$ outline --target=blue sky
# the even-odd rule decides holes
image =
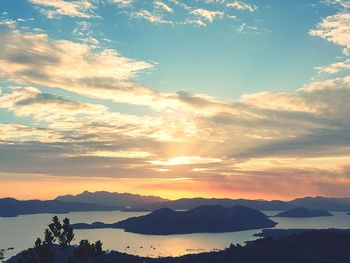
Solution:
[[[123,12],[145,8],[152,10],[152,3],[141,4],[153,1],[138,1],[133,5],[120,7],[107,1],[103,4],[99,3],[93,11],[96,17],[87,19],[68,16],[61,16],[55,19],[48,19],[39,12],[38,7],[25,1],[2,0],[1,10],[8,13],[2,18],[17,19],[36,18],[21,25],[42,29],[52,38],[78,40],[74,32],[82,21],[89,23],[90,35],[100,41],[99,48],[115,48],[125,56],[158,63],[151,72],[144,73],[137,77],[139,82],[158,90],[171,91],[185,90],[191,92],[212,94],[215,88],[215,96],[231,99],[237,99],[243,94],[267,90],[286,91],[294,90],[301,87],[315,76],[315,67],[333,63],[341,48],[307,34],[323,17],[334,13],[336,6],[326,6],[317,1],[295,1],[291,2],[271,1],[252,1],[248,3],[257,7],[256,11],[250,12],[246,10],[224,9],[229,15],[236,16],[235,20],[218,18],[205,26],[160,24],[141,19],[133,19]],[[211,10],[223,10],[222,5],[218,3],[204,4],[199,1],[184,1],[196,7],[205,7]],[[182,9],[176,14],[171,14],[171,18],[178,22],[187,18]],[[256,28],[239,32],[239,28],[244,24]]]
[[[305,190],[294,194],[347,195],[350,184],[346,159],[350,156],[348,135],[349,71],[350,67],[349,48],[350,0],[263,1],[213,0],[156,0],[152,1],[134,0],[0,0],[0,127],[2,159],[0,173],[0,181],[27,187],[26,182],[36,182],[39,178],[49,185],[60,183],[78,178],[86,180],[86,184],[75,184],[71,191],[104,189],[141,192],[147,189],[164,189],[162,194],[167,197],[192,196],[200,189],[215,185],[209,196],[241,196],[263,198],[289,198],[284,181],[293,186],[306,185]],[[180,187],[174,188],[171,183],[176,179]],[[97,179],[106,180],[106,184],[98,184]],[[274,182],[267,188],[266,182]]]

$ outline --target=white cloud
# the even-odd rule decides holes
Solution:
[[[173,11],[173,9],[169,6],[168,5],[161,1],[155,1],[154,3],[155,7],[166,11],[167,12],[172,13]]]
[[[250,4],[239,1],[235,1],[231,2],[228,2],[226,5],[227,7],[239,10],[246,10],[250,12],[255,12],[257,10],[257,6]]]
[[[328,41],[344,47],[344,52],[347,53],[350,48],[350,13],[343,12],[335,15],[329,16],[325,18],[319,23],[315,29],[311,29],[309,33],[313,36],[316,36],[327,40]]]
[[[324,0],[323,3],[327,5],[338,5],[343,8],[350,8],[350,1],[346,0]]]
[[[221,18],[223,17],[224,13],[225,12],[219,11],[211,11],[206,9],[200,8],[199,8],[190,12],[190,14],[198,16],[203,18],[207,21],[211,23],[213,22],[216,17]]]
[[[176,0],[160,1],[157,0],[153,1],[153,5],[147,6],[140,0],[136,0],[126,5],[122,5],[123,10],[120,12],[131,18],[136,18],[145,20],[154,24],[183,25],[205,26],[209,23],[213,23],[218,18],[225,20],[228,22],[238,17],[232,14],[232,10],[244,10],[254,12],[257,10],[257,6],[239,1],[217,0],[208,0],[192,2],[184,2]],[[215,10],[210,10],[214,7],[213,3],[215,3]],[[127,5],[128,9],[124,10]]]
[[[111,0],[112,2],[122,6],[126,6],[130,5],[135,1],[133,0]]]
[[[346,60],[334,63],[327,66],[320,67],[316,67],[317,70],[319,74],[323,73],[328,74],[334,74],[342,71],[349,70],[350,70],[350,59],[346,59]]]
[[[240,25],[237,29],[238,32],[245,33],[256,33],[258,32],[258,28],[255,26],[248,25],[247,23],[244,23]]]
[[[49,18],[53,18],[61,16],[66,16],[77,17],[88,18],[93,17],[92,11],[95,7],[90,1],[84,0],[79,0],[70,2],[62,0],[28,0],[32,3],[41,7],[41,12]]]
[[[149,11],[145,10],[141,10],[131,14],[131,17],[134,18],[143,19],[155,24],[171,24],[171,21],[165,20],[164,20],[162,15],[156,13],[152,13]]]
[[[134,99],[140,102],[145,101],[149,104],[150,97],[155,96],[156,92],[150,90],[136,85],[130,81],[138,72],[152,68],[153,64],[142,61],[133,60],[122,56],[115,50],[107,49],[100,51],[95,51],[88,45],[65,40],[51,40],[44,34],[37,34],[23,33],[18,31],[14,31],[9,33],[2,33],[1,38],[0,47],[2,51],[0,55],[0,76],[8,79],[20,84],[31,85],[41,85],[53,88],[58,88],[88,96],[109,99],[122,102],[130,102]]]

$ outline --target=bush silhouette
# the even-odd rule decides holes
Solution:
[[[105,254],[102,248],[102,242],[100,241],[96,241],[95,243],[91,243],[87,240],[81,240],[78,247],[77,248],[74,253],[74,256],[70,258],[70,262],[75,262],[73,263],[80,262],[103,262],[103,258],[101,257]]]

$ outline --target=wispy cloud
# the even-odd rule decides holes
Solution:
[[[250,4],[239,1],[235,1],[231,2],[227,2],[226,5],[227,7],[239,10],[246,10],[250,12],[255,12],[257,10],[257,6]]]
[[[155,24],[184,25],[207,26],[207,24],[215,22],[215,20],[219,18],[229,21],[236,18],[236,13],[232,12],[239,10],[251,12],[255,12],[257,10],[257,6],[247,3],[239,1],[217,0],[209,0],[193,2],[191,1],[184,3],[178,0],[160,1],[153,1],[153,5],[141,5],[141,0],[136,0],[131,3],[127,2],[127,5],[123,4],[121,13],[125,14],[131,18],[140,18]],[[129,7],[129,9],[125,9],[125,7]],[[119,2],[116,3],[120,6]],[[215,6],[212,5],[214,2]],[[138,4],[140,4],[141,8]]]
[[[345,61],[341,61],[339,62],[333,63],[327,66],[317,67],[316,68],[318,72],[318,73],[335,74],[339,72],[346,71],[346,70],[350,70],[350,59],[346,59]]]
[[[145,10],[141,10],[131,14],[131,17],[134,18],[147,20],[148,22],[156,24],[170,24],[173,22],[164,19],[162,14],[152,13],[149,11]]]
[[[113,4],[114,3],[122,6],[127,6],[132,4],[134,1],[135,0],[111,0]]]
[[[323,3],[327,5],[338,5],[343,8],[350,8],[350,1],[346,0],[323,0]]]
[[[201,8],[197,9],[195,9],[189,13],[203,18],[207,21],[211,23],[213,22],[215,18],[222,18],[224,14],[223,12],[219,11],[213,11]]]
[[[155,1],[154,3],[155,7],[163,10],[167,12],[171,13],[173,12],[173,8],[172,8],[168,5],[161,1]]]
[[[50,19],[62,16],[78,17],[85,18],[90,18],[94,16],[92,12],[94,8],[94,6],[90,1],[86,0],[71,1],[59,0],[29,0],[32,4],[39,6],[39,10]]]
[[[238,100],[228,100],[205,94],[182,92],[165,92],[141,85],[137,82],[139,74],[156,69],[156,63],[131,58],[114,49],[105,49],[101,43],[94,41],[90,21],[76,21],[74,36],[79,42],[63,39],[54,39],[43,33],[16,29],[16,23],[11,20],[3,20],[2,25],[8,29],[0,31],[0,76],[3,81],[0,96],[0,109],[10,115],[14,122],[0,124],[0,151],[7,154],[0,159],[0,173],[36,173],[48,176],[72,176],[82,178],[99,176],[107,180],[125,180],[135,187],[168,191],[174,190],[188,194],[194,191],[210,192],[210,195],[234,193],[259,197],[274,189],[281,189],[279,195],[285,197],[290,195],[290,184],[299,189],[292,194],[301,195],[306,193],[327,194],[346,194],[350,185],[348,164],[350,148],[350,77],[338,74],[337,78],[314,81],[295,91],[267,91],[243,95]],[[203,1],[203,5],[177,1],[153,1],[139,9],[133,1],[114,1],[105,2],[115,5],[131,18],[156,24],[193,24],[204,26],[240,13],[235,10],[255,12],[258,7],[238,1],[213,0]],[[309,33],[349,50],[347,9],[325,18]],[[54,16],[68,16],[91,18],[93,6],[82,9],[76,5],[79,1],[71,2],[71,8],[62,7],[67,1],[31,1],[44,10],[52,10]],[[334,74],[350,69],[346,51],[345,59],[317,69],[321,74]],[[138,114],[118,112],[120,103],[131,104]],[[240,31],[255,31],[255,27],[238,19],[241,25]],[[345,1],[332,1],[341,7],[345,9]],[[180,11],[183,16],[177,20],[171,16]],[[148,181],[142,178],[153,178]]]
[[[350,34],[348,33],[350,30],[350,13],[344,12],[335,15],[329,16],[325,18],[318,24],[316,28],[311,30],[310,33],[312,36],[316,36],[327,40],[331,42],[344,47],[344,53],[348,53],[350,46]]]

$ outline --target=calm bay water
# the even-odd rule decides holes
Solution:
[[[123,230],[117,229],[97,229],[93,230],[75,230],[75,238],[77,243],[82,239],[87,239],[91,241],[102,240],[104,249],[115,250],[137,255],[157,257],[158,256],[176,256],[191,253],[210,251],[216,249],[222,249],[228,246],[232,243],[237,243],[244,244],[245,241],[254,240],[254,234],[260,232],[260,230],[252,230],[228,233],[208,234],[209,233],[163,236],[143,235],[124,232]],[[38,214],[34,215],[28,215],[11,218],[0,218],[0,248],[14,247],[15,249],[6,255],[11,256],[23,250],[32,246],[37,237],[42,237],[45,228],[52,218],[53,214]],[[350,216],[345,213],[334,212],[334,217],[304,218],[271,218],[275,221],[279,223],[275,228],[350,228]],[[72,223],[90,223],[98,221],[109,223],[113,223],[127,218],[147,214],[138,212],[125,212],[114,211],[110,212],[81,212],[59,215],[59,218],[69,217]],[[270,216],[275,215],[278,211],[265,213]]]

